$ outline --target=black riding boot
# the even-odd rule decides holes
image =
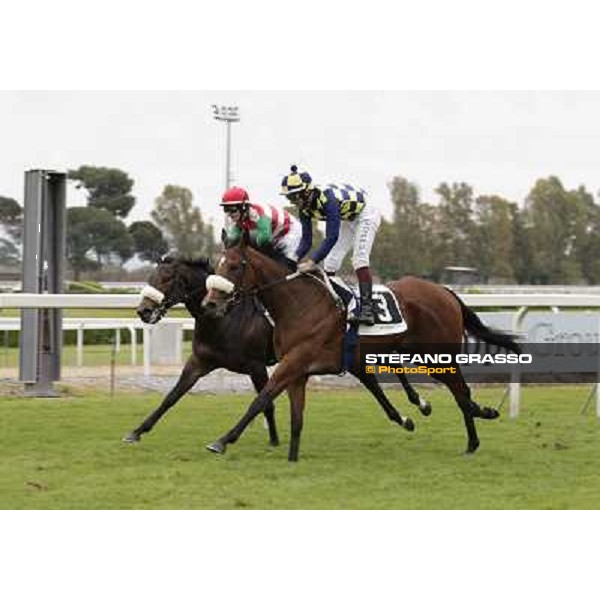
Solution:
[[[373,308],[372,295],[372,284],[371,280],[366,282],[359,282],[360,298],[361,306],[360,313],[358,317],[358,323],[369,326],[373,326],[375,323],[375,316]]]

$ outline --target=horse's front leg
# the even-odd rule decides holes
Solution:
[[[287,388],[289,384],[304,375],[304,365],[307,364],[300,353],[290,353],[280,362],[265,386],[253,401],[240,421],[226,434],[206,447],[210,451],[221,454],[225,453],[228,444],[235,443],[246,428],[259,413],[264,411],[270,402],[274,401],[281,392]]]
[[[207,374],[214,369],[213,367],[193,356],[191,356],[184,367],[177,383],[164,399],[158,408],[149,415],[139,426],[124,437],[123,441],[130,443],[139,442],[142,435],[150,431],[165,413],[171,408],[192,388],[199,378]]]
[[[303,424],[303,417],[305,402],[305,396],[307,376],[303,376],[289,385],[287,389],[290,400],[291,434],[288,457],[289,462],[295,462],[298,460],[300,440]]]
[[[279,439],[276,425],[274,405],[272,401],[267,404],[265,408],[264,413],[268,429],[270,446],[279,446]],[[257,394],[260,393],[268,381],[268,374],[266,369],[263,365],[261,368],[254,371],[251,375],[251,379]]]

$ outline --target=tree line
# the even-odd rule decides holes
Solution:
[[[171,250],[185,256],[213,256],[215,249],[214,233],[212,225],[204,220],[199,209],[193,206],[193,195],[189,189],[174,185],[167,185],[155,200],[153,209],[148,220],[135,221],[126,226],[125,221],[137,201],[131,193],[135,182],[121,169],[83,165],[77,169],[68,171],[68,178],[75,183],[76,187],[85,191],[86,206],[67,208],[66,247],[67,260],[74,280],[79,281],[84,273],[88,276],[108,266],[123,267],[124,263],[135,256],[142,261],[153,262]],[[12,267],[19,265],[19,251],[18,246],[22,232],[23,209],[13,198],[0,197],[0,224],[4,225],[5,233],[0,249],[0,265]]]
[[[449,266],[461,266],[476,269],[482,282],[489,283],[546,284],[600,284],[600,206],[595,203],[593,195],[582,186],[572,190],[565,189],[559,178],[554,176],[537,180],[520,208],[516,203],[495,195],[476,196],[472,187],[465,183],[442,183],[436,189],[437,203],[424,202],[417,186],[399,175],[389,185],[393,214],[391,220],[384,220],[378,234],[372,255],[373,268],[383,280],[412,274],[438,281],[444,278],[444,269]]]
[[[584,186],[568,191],[558,177],[552,176],[536,181],[520,208],[517,203],[495,195],[477,195],[468,183],[441,183],[436,189],[434,202],[423,201],[418,185],[398,175],[389,183],[390,199],[393,210],[391,218],[383,220],[372,253],[372,265],[376,274],[384,280],[411,274],[441,282],[448,266],[475,268],[482,282],[530,284],[600,284],[600,207]],[[120,169],[84,165],[68,172],[68,177],[86,194],[86,206],[67,208],[67,258],[75,281],[108,266],[120,267],[133,257],[150,262],[170,251],[191,257],[214,256],[216,250],[215,233],[211,224],[205,221],[189,189],[169,184],[155,200],[149,219],[124,223],[137,201],[131,192],[135,181]],[[0,266],[19,267],[19,245],[22,232],[22,208],[14,199],[0,196]]]

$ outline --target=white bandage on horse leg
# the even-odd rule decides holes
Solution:
[[[160,305],[164,299],[165,295],[159,290],[152,286],[148,285],[141,290],[141,298],[147,298],[151,300],[157,304]]]
[[[207,277],[205,284],[208,291],[212,289],[223,292],[227,294],[231,294],[235,290],[235,285],[230,281],[224,277],[217,275],[211,275]]]

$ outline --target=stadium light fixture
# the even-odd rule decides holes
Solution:
[[[229,189],[232,180],[230,168],[231,142],[231,123],[240,122],[239,107],[235,106],[216,105],[212,105],[214,119],[226,123],[226,158],[225,181],[225,189]]]

